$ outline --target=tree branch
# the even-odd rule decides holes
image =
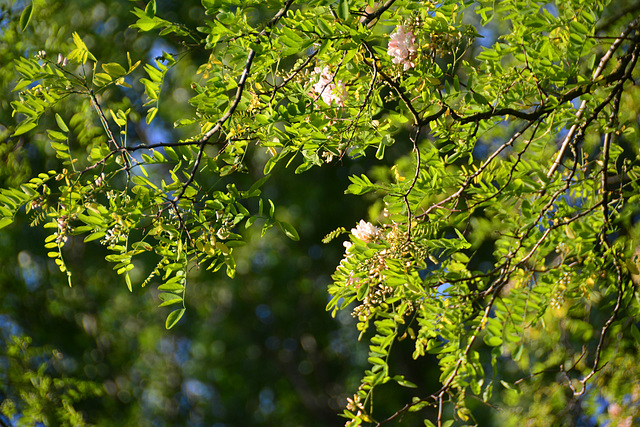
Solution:
[[[369,27],[371,27],[374,25],[374,21],[380,17],[385,11],[391,7],[396,0],[388,0],[372,13],[368,13],[364,12],[364,16],[360,19],[360,23]]]

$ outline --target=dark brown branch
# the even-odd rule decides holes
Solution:
[[[525,238],[529,235],[560,195],[568,189],[575,174],[578,158],[576,157],[569,177],[565,179],[565,185],[554,192],[535,220],[520,237],[517,247],[506,256],[504,262],[495,268],[491,273],[493,274],[500,270],[502,272],[501,276],[508,277],[517,268],[529,260],[551,232],[562,223],[557,224],[548,228],[533,246],[529,252],[513,266],[511,266],[511,261],[519,250],[523,247]],[[632,65],[627,71],[614,89],[604,101],[596,107],[589,117],[574,133],[574,137],[579,139],[590,125],[604,108],[607,105],[613,100],[622,89],[622,87],[633,69],[638,58],[638,51],[640,47],[636,46],[630,58]],[[468,184],[469,178],[482,171],[478,170],[475,174],[470,175],[458,191],[442,201],[433,205],[424,213],[419,216],[427,215],[434,208],[439,207],[444,203],[460,196],[461,193]],[[499,279],[483,292],[484,296],[501,287],[504,281]],[[575,216],[572,221],[596,209],[603,202],[599,202],[589,210]],[[480,168],[484,168],[488,163],[496,154],[495,152]],[[503,145],[498,152],[505,146]]]
[[[363,44],[371,56],[372,60],[373,75],[368,90],[356,116],[352,121],[348,128],[345,131],[346,134],[353,127],[353,131],[350,138],[348,143],[350,144],[355,136],[357,129],[357,125],[361,116],[365,109],[373,92],[374,88],[377,78],[378,74],[378,70],[373,51],[369,45],[365,41]]]
[[[195,141],[185,141],[162,143],[140,144],[135,146],[127,147],[122,148],[129,152],[134,152],[140,150],[148,150],[156,148],[188,146],[201,145],[201,142],[197,140]]]
[[[516,168],[521,161],[525,153],[533,141],[538,130],[543,121],[539,120],[536,125],[532,132],[532,134],[528,141],[526,142],[524,147],[521,151],[517,153],[516,159],[511,168],[506,183],[503,185],[506,186],[510,184],[513,178]],[[482,200],[476,202],[467,208],[470,211],[479,205],[488,201],[498,196],[501,192],[500,188],[492,195]]]
[[[464,357],[460,357],[453,370],[449,375],[439,390],[428,397],[420,400],[420,402],[424,402],[428,400],[433,400],[440,406],[438,420],[441,421],[442,402],[444,395],[448,393],[451,386],[459,370],[480,333],[483,329],[497,296],[498,292],[494,292],[491,298],[487,303],[486,307],[482,311],[482,318],[469,338],[469,340],[463,352]],[[378,427],[391,421],[408,411],[410,407],[419,402],[413,402],[410,404],[405,404],[405,406],[387,418],[377,423],[375,427]]]
[[[555,107],[551,107],[541,104],[535,106],[535,110],[530,112],[525,112],[511,108],[506,108],[494,109],[487,111],[464,116],[458,115],[453,109],[449,107],[451,117],[458,122],[462,124],[473,123],[495,117],[510,116],[526,120],[535,120],[553,111]],[[624,65],[612,73],[601,79],[595,79],[588,84],[573,88],[560,97],[556,105],[562,105],[592,91],[596,87],[609,84],[622,79],[624,74]],[[423,122],[429,120],[429,117],[422,119]],[[624,64],[626,66],[628,62]]]
[[[391,7],[396,0],[387,0],[386,2],[373,12],[371,13],[364,12],[364,16],[360,19],[360,23],[369,27],[374,26],[374,21],[380,17],[385,11]]]
[[[581,396],[587,391],[586,383],[600,370],[605,366],[598,367],[605,339],[608,331],[615,320],[622,305],[623,289],[622,276],[620,267],[614,258],[614,263],[617,271],[618,293],[615,306],[611,315],[601,330],[601,334],[597,345],[592,369],[580,382],[582,385],[582,390],[578,391],[574,391],[574,396]]]
[[[420,127],[427,125],[432,121],[435,120],[444,114],[448,109],[448,107],[444,106],[438,111],[420,120],[420,114],[411,103],[411,101],[398,84],[398,83],[383,71],[376,66],[376,59],[373,50],[365,41],[363,44],[371,56],[372,62],[370,63],[365,59],[365,63],[380,75],[383,79],[396,93],[401,99],[411,114],[414,121],[413,126]]]
[[[549,109],[542,108],[529,113],[511,108],[502,108],[474,114],[464,117],[465,116],[460,116],[452,110],[450,112],[451,116],[457,121],[462,124],[484,120],[494,117],[505,116],[511,116],[527,120],[535,120],[544,114],[548,113]]]

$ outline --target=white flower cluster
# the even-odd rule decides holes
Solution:
[[[351,231],[353,235],[364,242],[372,242],[381,237],[381,230],[377,227],[370,223],[363,220],[360,220],[359,224],[354,228]]]
[[[366,243],[374,242],[382,237],[382,233],[381,229],[366,221],[361,220],[356,227],[351,229],[353,236]],[[342,244],[348,249],[353,243],[346,241]]]
[[[118,244],[123,239],[124,235],[124,231],[123,227],[121,223],[116,223],[112,228],[108,229],[105,235],[101,241],[102,244],[109,246],[113,246]]]
[[[392,57],[392,62],[395,64],[402,64],[404,72],[405,71],[416,66],[414,62],[417,52],[417,47],[415,41],[415,36],[412,31],[407,31],[404,25],[399,25],[394,33],[390,35],[390,40],[388,46],[388,55]]]
[[[69,230],[69,218],[66,214],[60,216],[57,220],[58,227],[58,231],[54,234],[56,237],[56,243],[64,245],[68,240],[67,234]]]
[[[326,66],[322,69],[315,67],[313,75],[319,75],[318,82],[314,84],[313,89],[316,94],[318,94],[327,105],[332,105],[333,102],[340,106],[344,106],[344,103],[347,97],[347,93],[346,88],[343,82],[335,79],[333,74],[328,66]]]

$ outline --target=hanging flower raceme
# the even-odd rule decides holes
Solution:
[[[335,79],[334,73],[332,73],[329,67],[326,66],[322,69],[315,67],[313,75],[319,75],[318,82],[314,84],[313,91],[322,98],[322,99],[328,106],[335,102],[338,106],[343,106],[347,96],[346,87],[342,81]]]
[[[415,36],[412,31],[407,31],[404,25],[399,25],[394,33],[390,35],[390,40],[388,46],[388,53],[392,58],[392,62],[395,64],[402,64],[405,71],[416,66],[414,62],[417,52],[417,47],[415,41]]]

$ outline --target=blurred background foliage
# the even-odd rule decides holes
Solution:
[[[345,422],[338,415],[367,365],[367,341],[358,342],[354,319],[342,310],[334,320],[325,310],[330,275],[344,253],[340,241],[323,245],[320,239],[338,225],[350,227],[362,218],[376,219],[382,206],[368,207],[361,198],[344,195],[349,175],[367,172],[381,163],[370,158],[345,159],[294,177],[293,170],[279,169],[264,186],[265,194],[279,206],[277,215],[299,229],[302,239],[294,244],[274,229],[261,238],[255,228],[247,232],[248,245],[237,252],[237,274],[234,279],[193,267],[191,271],[187,315],[171,332],[164,329],[165,310],[159,309],[155,284],[129,292],[123,282],[104,262],[105,250],[99,245],[73,240],[64,248],[67,265],[73,274],[73,288],[46,254],[43,229],[29,226],[35,219],[24,215],[0,233],[0,357],[0,425],[80,425],[84,422],[97,425],[332,426]],[[78,32],[96,58],[125,64],[127,51],[133,60],[148,63],[166,51],[181,57],[164,85],[161,102],[168,103],[150,127],[134,114],[130,137],[141,142],[171,139],[188,134],[189,128],[173,129],[173,122],[192,113],[190,85],[198,65],[207,61],[206,53],[193,47],[184,56],[185,46],[128,28],[136,19],[130,12],[134,6],[144,9],[143,1],[37,0],[31,23],[23,33],[19,28],[19,19],[28,2],[0,0],[0,188],[23,183],[32,173],[51,169],[51,157],[44,132],[9,141],[9,129],[16,124],[9,105],[16,75],[11,63],[13,57],[32,56],[41,49],[54,56],[72,50],[72,32]],[[495,396],[512,408],[498,411],[481,403],[468,402],[479,425],[551,425],[615,425],[638,415],[640,385],[628,378],[639,378],[637,359],[638,343],[621,340],[601,374],[581,401],[570,401],[557,372],[538,375],[520,393],[505,389]],[[105,137],[89,102],[72,96],[56,106],[56,111],[75,128],[77,156],[82,158],[93,139]],[[437,387],[438,369],[428,357],[411,361],[411,342],[405,351],[399,348],[390,362],[395,372]],[[158,15],[195,29],[202,21],[205,13],[200,1],[157,1]],[[580,314],[554,311],[548,315],[549,334],[564,334],[578,349],[584,334],[594,333],[587,324],[580,328]],[[115,108],[141,110],[143,87],[132,80],[133,89],[120,88],[103,93],[103,102]],[[409,391],[381,388],[376,396],[377,409],[390,414],[412,396]],[[640,7],[635,1],[619,0],[606,9],[600,25],[613,28],[623,14],[637,14]],[[535,336],[525,354],[532,355],[519,363],[536,363],[535,356],[555,349],[546,347],[547,336]],[[152,258],[136,264],[131,277],[139,284],[154,267]],[[518,380],[520,371],[516,363],[505,363],[496,379]],[[469,51],[471,56],[494,37],[490,27]],[[384,160],[389,165],[404,154],[396,143]],[[53,114],[42,117],[39,130],[54,126]],[[388,168],[377,168],[371,175],[385,181]],[[485,241],[474,242],[477,249],[492,243],[489,231]],[[417,425],[410,413],[403,418],[406,425]],[[625,106],[625,111],[638,111],[638,102]],[[267,158],[255,152],[257,163]],[[247,175],[245,185],[258,178]]]

